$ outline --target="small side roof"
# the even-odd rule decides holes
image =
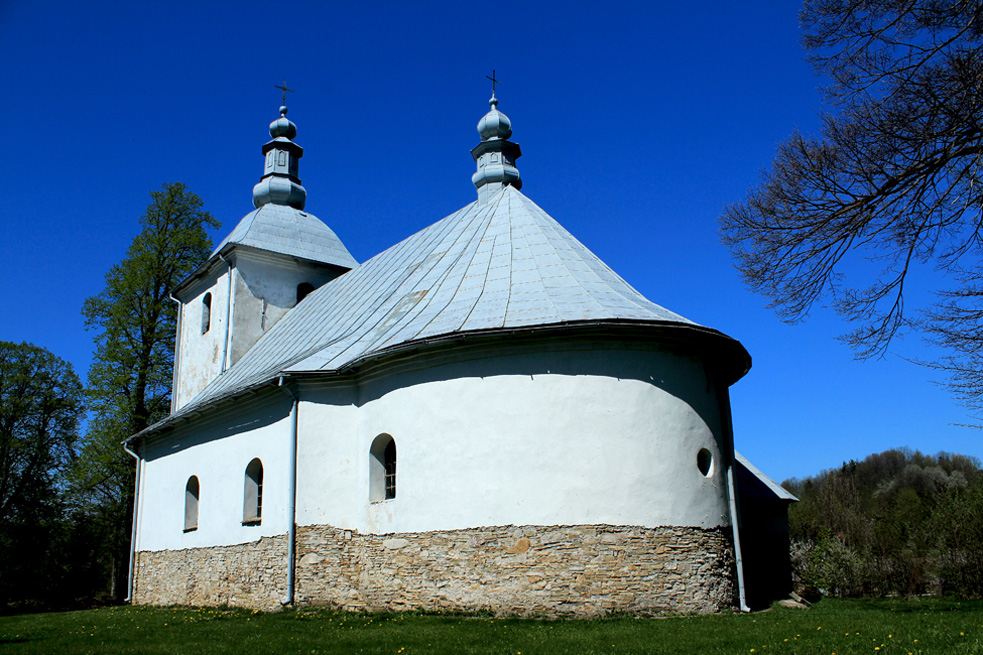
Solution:
[[[740,495],[761,498],[772,497],[778,500],[793,502],[799,501],[796,497],[758,469],[739,453],[735,451],[735,457],[738,464],[738,482]]]

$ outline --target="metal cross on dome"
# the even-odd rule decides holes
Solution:
[[[496,88],[496,84],[501,84],[501,82],[496,79],[496,72],[493,68],[493,72],[492,76],[486,76],[486,79],[492,80],[493,90],[493,97],[495,94]]]
[[[286,92],[296,92],[292,89],[287,88],[286,84],[286,80],[284,78],[282,85],[275,85],[275,88],[281,89],[283,93],[282,94],[282,105],[286,107]],[[493,73],[494,76],[494,70]]]

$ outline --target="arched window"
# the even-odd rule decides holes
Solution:
[[[191,476],[186,484],[185,497],[185,510],[184,531],[189,532],[197,529],[198,525],[199,484],[199,479],[195,476]]]
[[[243,524],[257,524],[261,523],[263,487],[263,466],[259,459],[255,458],[247,466],[245,472],[243,518]]]
[[[396,448],[394,439],[389,434],[381,434],[375,438],[370,449],[370,502],[376,502],[396,498]]]
[[[299,303],[309,294],[314,290],[314,286],[308,282],[304,282],[297,285],[296,294],[296,302]]]
[[[212,298],[211,293],[206,293],[202,301],[202,318],[201,333],[204,334],[208,332],[210,327],[210,318]]]

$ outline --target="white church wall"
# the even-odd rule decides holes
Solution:
[[[145,446],[140,454],[145,458],[139,502],[137,551],[171,550],[205,546],[240,544],[286,533],[289,523],[287,512],[290,438],[290,400],[284,392],[272,390],[250,402],[243,401],[207,420],[180,427],[166,437]],[[243,525],[243,507],[246,469],[253,458],[259,458],[263,467],[262,518],[258,525]],[[191,475],[199,480],[199,512],[196,531],[185,531],[185,487]]]
[[[718,399],[698,361],[650,348],[590,346],[597,351],[576,350],[502,355],[380,376],[361,385],[357,419],[352,407],[323,398],[302,410],[300,501],[298,524],[324,524],[378,534],[460,529],[496,525],[564,525],[587,524],[716,527],[729,524]],[[397,491],[395,499],[369,503],[369,451],[372,441],[382,433],[392,435],[397,445]],[[696,465],[700,449],[709,450],[714,464],[706,477]]]
[[[226,344],[229,294],[229,268],[219,268],[185,290],[182,295],[183,302],[177,347],[178,351],[175,372],[173,411],[181,408],[222,372]],[[205,296],[210,296],[210,309],[208,313],[208,329],[204,332]]]
[[[357,436],[361,409],[357,406],[358,394],[354,383],[330,386],[318,385],[302,385],[298,392],[301,399],[298,421],[297,524],[327,524],[346,529],[357,528],[358,508],[367,502],[367,490],[363,491],[357,472],[361,465],[362,453]]]
[[[234,304],[230,359],[230,364],[237,362],[263,334],[275,325],[287,312],[297,304],[297,286],[306,282],[317,288],[338,275],[320,267],[277,256],[242,250],[236,254]]]

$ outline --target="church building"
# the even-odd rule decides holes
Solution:
[[[125,443],[138,462],[130,593],[134,603],[239,606],[271,610],[286,605],[322,605],[354,610],[486,610],[501,614],[594,615],[609,613],[713,612],[747,607],[757,588],[762,603],[788,588],[786,507],[794,499],[734,452],[728,389],[750,370],[751,358],[740,342],[645,299],[520,190],[519,147],[493,93],[473,151],[477,200],[359,265],[333,230],[308,211],[298,166],[303,153],[285,106],[271,126],[263,176],[252,192],[255,207],[172,294],[180,302],[171,414]],[[786,561],[750,578],[742,542],[785,543]],[[742,494],[749,493],[756,511],[773,512],[749,540],[740,528]]]

